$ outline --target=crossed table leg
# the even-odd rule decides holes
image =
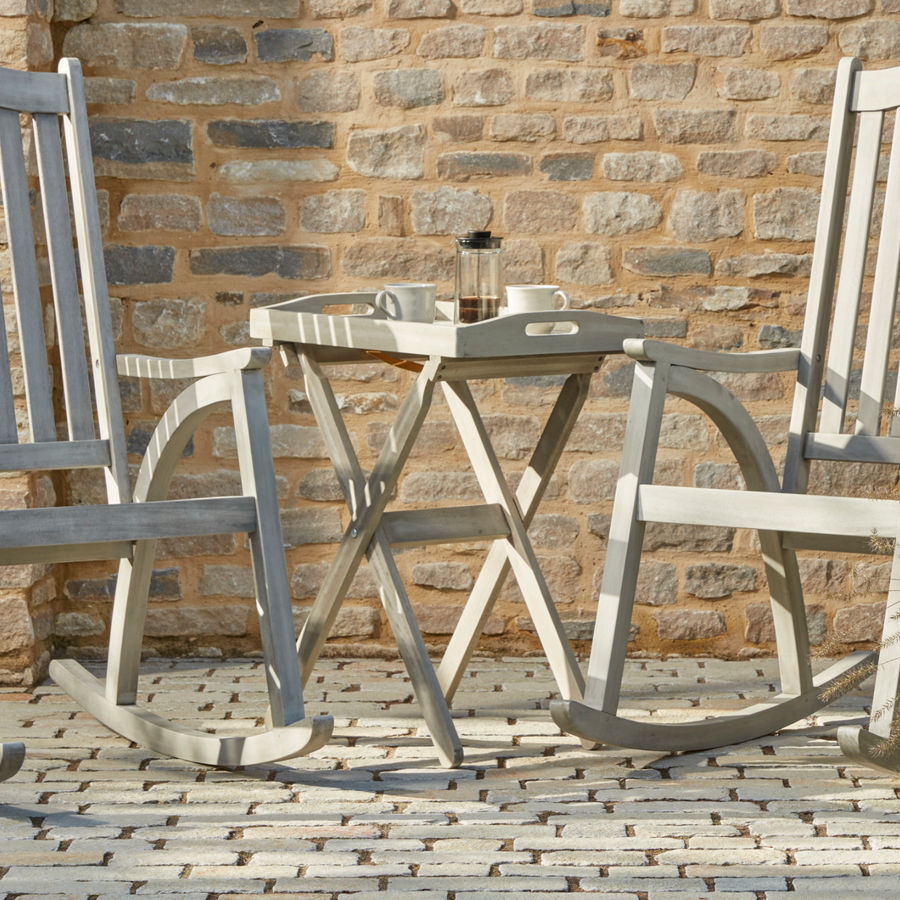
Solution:
[[[448,768],[462,763],[463,751],[448,707],[510,568],[512,568],[563,698],[581,700],[585,684],[526,532],[587,396],[591,372],[599,366],[597,358],[567,378],[516,493],[509,489],[465,379],[485,376],[485,362],[430,357],[403,402],[368,480],[361,469],[328,380],[317,362],[302,350],[299,354],[310,402],[352,518],[297,642],[303,681],[308,680],[364,553],[369,561],[389,621],[440,760]],[[390,547],[493,539],[493,544],[437,674],[433,668]],[[486,500],[487,505],[387,513],[385,509],[426,416],[438,381],[442,384],[453,417]]]

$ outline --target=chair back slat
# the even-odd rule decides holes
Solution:
[[[56,115],[40,114],[33,117],[37,159],[41,185],[41,193],[48,248],[62,370],[68,432],[70,440],[90,440],[95,436],[73,245],[61,148],[59,119]]]
[[[859,403],[855,434],[878,435],[880,428],[898,284],[900,280],[900,216],[892,215],[891,211],[900,209],[900,134],[895,133],[891,153],[889,170],[884,202],[885,211],[880,235],[870,314],[865,347]]]
[[[79,259],[86,322],[91,352],[91,362],[100,438],[110,441],[111,465],[105,470],[107,490],[110,502],[128,502],[131,498],[131,491],[114,344],[103,252],[102,240],[81,66],[79,60],[66,58],[60,62],[59,71],[66,77],[69,93],[69,114],[62,117]]]
[[[860,117],[860,124],[838,286],[832,329],[832,338],[825,378],[820,428],[823,433],[841,433],[844,425],[860,304],[860,298],[864,277],[880,155],[884,117],[882,110],[863,113]]]
[[[18,112],[0,108],[0,175],[6,219],[11,272],[13,282],[32,442],[55,441],[56,437],[36,256],[20,122]]]

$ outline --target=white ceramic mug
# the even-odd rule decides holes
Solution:
[[[424,283],[397,283],[386,285],[384,290],[378,292],[375,303],[376,307],[382,311],[391,319],[396,321],[419,322],[433,322],[435,317],[436,285]]]
[[[569,296],[556,285],[512,285],[506,287],[508,314],[535,313],[568,309],[570,301]],[[553,322],[533,324],[528,327],[528,333],[544,334],[553,331]],[[561,305],[557,307],[557,298],[561,299]]]

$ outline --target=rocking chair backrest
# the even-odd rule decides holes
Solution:
[[[900,418],[892,417],[887,437],[879,437],[900,271],[900,151],[900,134],[894,129],[865,349],[855,435],[843,435],[859,313],[875,203],[885,112],[900,107],[900,68],[863,73],[859,59],[847,58],[839,62],[804,329],[784,477],[784,491],[806,491],[812,459],[900,463]],[[821,416],[818,433],[815,428],[821,398]]]
[[[0,470],[105,467],[109,502],[127,502],[130,498],[129,479],[96,193],[80,62],[64,58],[57,73],[26,73],[0,68],[0,176],[31,442],[20,445],[4,322],[0,316],[0,444]],[[37,237],[37,244],[46,241],[54,302],[55,328],[59,347],[66,415],[66,436],[60,441],[55,422],[26,160],[20,113],[31,117],[45,235]],[[91,357],[90,374],[86,358],[79,294],[80,277]],[[80,268],[76,267],[70,220],[66,173],[69,180]],[[65,130],[68,173],[64,169],[59,121]],[[94,389],[99,437],[95,432],[90,383]]]

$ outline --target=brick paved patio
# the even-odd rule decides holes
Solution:
[[[792,891],[807,900],[868,893],[896,893],[900,874],[900,801],[893,779],[847,766],[828,730],[862,715],[869,686],[812,720],[771,738],[707,753],[669,757],[616,750],[584,751],[576,740],[560,734],[545,709],[555,687],[543,659],[478,660],[456,698],[458,726],[468,756],[462,770],[438,769],[400,662],[376,660],[323,661],[307,693],[311,712],[333,712],[337,725],[332,743],[305,760],[238,772],[212,770],[158,757],[107,732],[52,685],[38,688],[34,697],[7,692],[0,706],[0,736],[27,741],[29,754],[22,772],[0,790],[0,898],[64,895],[72,899],[177,894],[180,900],[210,900],[248,893],[320,900],[400,897],[404,900],[538,900],[581,891],[610,900],[705,898],[724,893],[731,900],[768,898]],[[634,714],[681,718],[760,699],[772,689],[776,662],[679,659],[629,662],[624,706]],[[145,667],[143,703],[194,724],[201,719],[217,731],[241,728],[264,714],[264,677],[254,664],[198,661],[158,661]]]

